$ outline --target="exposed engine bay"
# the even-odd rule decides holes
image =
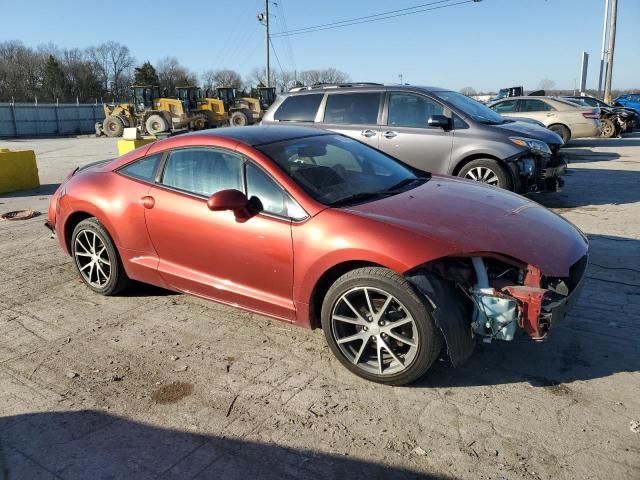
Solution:
[[[409,273],[408,278],[431,301],[435,323],[443,332],[453,364],[461,363],[471,352],[466,352],[470,345],[458,336],[476,337],[487,343],[497,340],[510,341],[514,339],[519,328],[533,340],[540,341],[546,338],[553,323],[562,320],[577,298],[587,263],[586,255],[571,267],[569,276],[564,278],[547,277],[537,268],[531,265],[518,264],[498,256],[482,256],[449,258],[438,260]],[[457,300],[462,299],[467,308],[454,310],[445,297],[455,295],[453,291],[457,292]],[[465,326],[465,335],[458,332],[461,324]],[[447,292],[445,286],[439,284],[447,284],[454,287]],[[459,357],[461,361],[456,361],[454,357]]]

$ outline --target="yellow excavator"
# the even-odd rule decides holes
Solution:
[[[124,128],[131,127],[138,127],[143,134],[155,135],[181,129],[199,129],[206,128],[208,118],[203,113],[191,110],[188,102],[183,102],[179,99],[160,95],[160,86],[134,85],[131,89],[132,103],[123,103],[115,105],[104,104],[105,119],[101,129],[107,136],[117,137],[122,135]]]

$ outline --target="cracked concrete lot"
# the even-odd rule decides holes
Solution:
[[[309,331],[213,303],[141,285],[120,296],[104,299],[85,288],[65,255],[43,226],[44,216],[20,222],[0,222],[0,478],[13,479],[81,479],[106,478],[151,479],[307,478],[640,479],[640,434],[636,423],[640,416],[640,133],[620,139],[573,141],[566,150],[572,161],[564,192],[532,197],[578,225],[590,237],[591,249],[586,285],[579,303],[565,323],[556,325],[549,341],[538,345],[522,337],[513,342],[479,346],[470,361],[455,370],[442,360],[417,384],[399,389],[370,383],[349,374],[330,354],[321,331]],[[116,155],[115,140],[102,137],[1,141],[4,147],[36,149],[42,186],[39,191],[0,195],[0,212],[32,207],[43,212],[57,184],[77,165]]]

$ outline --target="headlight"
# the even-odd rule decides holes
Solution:
[[[520,146],[531,149],[532,151],[551,155],[551,151],[549,147],[546,143],[539,140],[521,137],[509,137],[509,140],[513,143]]]

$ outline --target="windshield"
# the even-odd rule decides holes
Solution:
[[[471,98],[459,93],[451,91],[437,91],[432,94],[448,103],[465,114],[473,120],[481,123],[492,124],[500,124],[505,123],[505,119],[501,116],[481,103]]]
[[[391,195],[418,185],[431,176],[413,170],[381,152],[349,138],[338,135],[324,135],[293,139],[255,147],[275,162],[314,199],[326,205],[337,206],[363,202]]]

